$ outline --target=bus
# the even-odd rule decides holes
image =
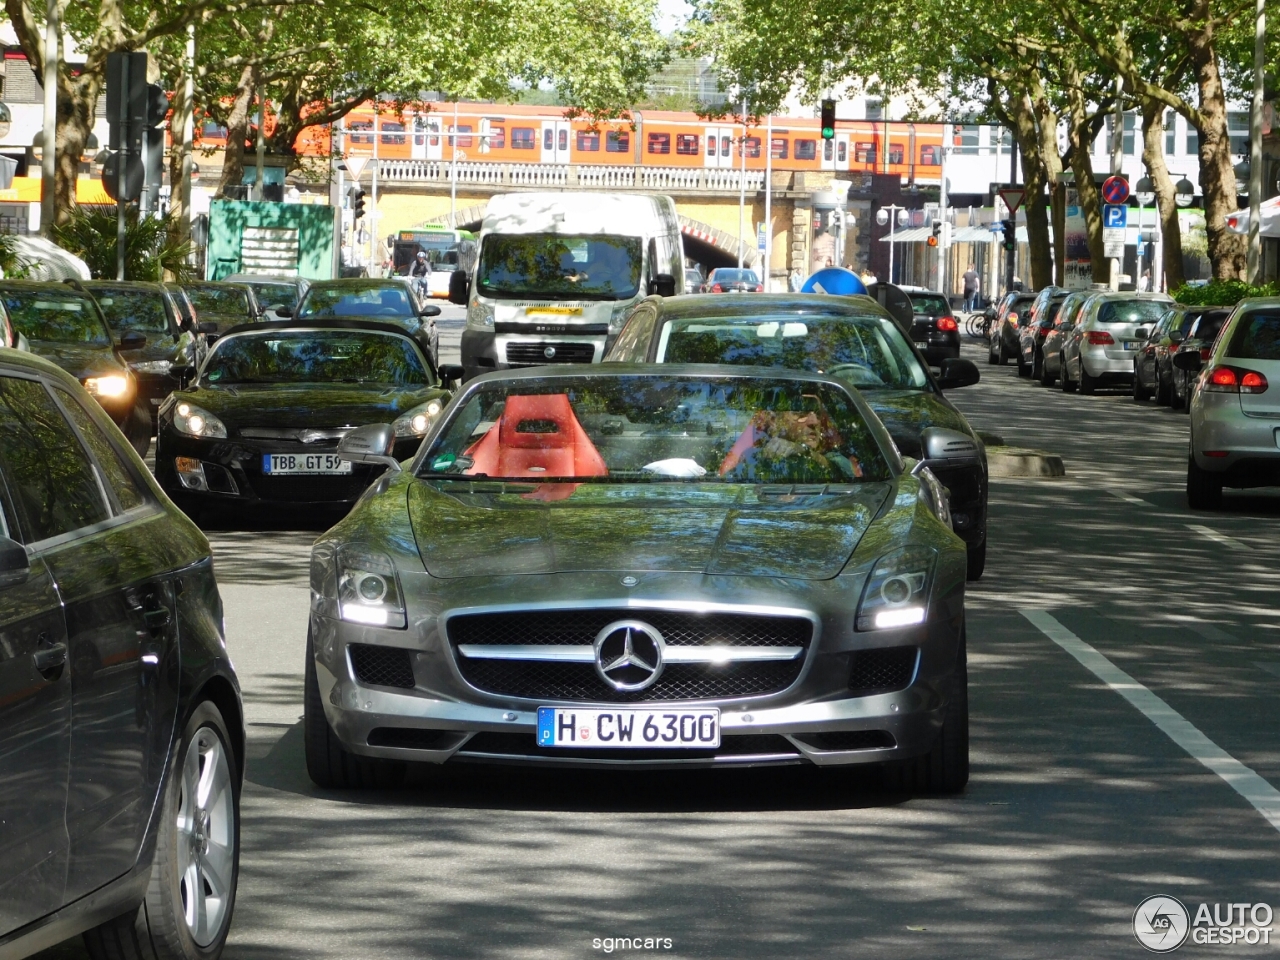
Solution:
[[[432,298],[448,299],[450,275],[460,269],[471,273],[475,265],[477,246],[475,235],[469,231],[428,224],[399,232],[393,239],[393,270],[396,275],[407,276],[419,252],[425,252],[432,268],[428,281],[428,292]]]

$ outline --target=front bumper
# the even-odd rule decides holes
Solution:
[[[914,627],[865,633],[854,631],[847,595],[860,596],[861,583],[818,581],[796,585],[819,608],[827,607],[841,591],[846,603],[815,611],[815,630],[798,678],[780,693],[715,699],[614,702],[559,701],[502,696],[476,689],[462,678],[451,643],[439,624],[444,615],[411,617],[408,630],[387,630],[340,621],[312,612],[311,623],[319,691],[329,725],[348,751],[363,756],[439,763],[460,761],[553,764],[577,766],[709,766],[813,763],[819,765],[875,763],[925,754],[936,740],[946,705],[943,692],[954,671],[963,621],[963,593],[959,588],[935,605],[935,618]],[[535,741],[537,707],[608,708],[621,706],[720,709],[723,747],[715,751],[581,750],[537,748]],[[860,652],[917,649],[913,670],[898,689],[864,695],[851,688],[851,666]],[[361,682],[349,650],[352,645],[399,648],[412,666],[412,689]],[[645,575],[645,598],[623,597],[598,601],[592,606],[625,607],[642,619],[645,609],[663,609],[662,596],[690,583],[688,575]],[[702,578],[740,598],[733,603],[757,605],[771,595],[795,610],[795,593],[786,598],[779,581],[750,578]],[[492,595],[510,603],[513,594],[541,598],[552,594],[551,577],[495,578]],[[572,579],[585,596],[618,582],[613,575],[577,574]],[[458,581],[431,580],[434,589],[448,594],[460,588]],[[402,578],[413,611],[414,577]]]
[[[466,379],[497,370],[535,366],[600,362],[612,344],[612,338],[602,334],[581,335],[570,333],[512,333],[464,329],[461,340],[461,360]]]

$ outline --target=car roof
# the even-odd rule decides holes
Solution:
[[[223,281],[241,283],[255,283],[259,282],[295,285],[305,282],[305,278],[287,275],[265,275],[237,273],[224,278]]]
[[[7,289],[38,291],[42,290],[52,292],[70,292],[84,296],[88,293],[81,285],[81,280],[73,283],[66,283],[58,281],[46,281],[0,278],[0,287]]]
[[[220,339],[243,333],[258,332],[274,332],[317,330],[340,330],[374,332],[399,336],[418,346],[413,337],[402,327],[391,324],[344,318],[318,318],[313,320],[307,319],[297,319],[241,324],[234,326],[221,335]]]
[[[316,281],[310,285],[310,289],[355,288],[375,288],[381,286],[394,285],[412,289],[407,279],[399,276],[380,278],[339,278]]]
[[[81,281],[82,286],[91,292],[102,289],[118,289],[143,291],[162,294],[170,292],[165,285],[159,282],[141,281],[93,280]]]
[[[731,294],[714,294],[684,295],[663,298],[655,297],[648,299],[658,304],[661,320],[683,317],[749,317],[770,311],[841,316],[875,316],[892,320],[892,316],[867,295],[841,296],[818,294],[778,293],[764,293],[745,298]]]
[[[692,379],[715,377],[792,380],[832,385],[852,393],[847,383],[825,375],[787,368],[734,365],[687,364],[609,363],[605,364],[577,365],[563,364],[502,370],[480,375],[466,382],[468,388],[475,384],[513,380],[532,380],[552,378],[588,378],[604,376],[620,377],[642,375],[657,378],[682,377]]]

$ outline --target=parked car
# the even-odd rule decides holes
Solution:
[[[13,327],[26,338],[32,352],[53,362],[75,377],[99,403],[122,430],[139,453],[145,456],[150,444],[151,416],[146,404],[139,396],[137,379],[120,354],[145,348],[146,335],[132,331],[126,332],[117,344],[94,297],[78,285],[17,280],[0,280],[0,298]]]
[[[1198,318],[1208,311],[1219,311],[1224,321],[1231,308],[1220,307],[1188,306],[1177,304],[1166,311],[1152,328],[1147,339],[1138,350],[1134,360],[1133,400],[1141,402],[1154,395],[1157,405],[1172,405],[1174,396],[1173,383],[1176,371],[1172,364],[1172,358],[1186,338],[1187,334]]]
[[[763,285],[755,272],[749,269],[729,268],[714,268],[707,276],[702,286],[702,293],[756,293],[763,292]]]
[[[243,284],[220,281],[184,282],[184,288],[194,307],[200,323],[213,323],[215,329],[206,336],[211,340],[234,326],[256,322],[261,318],[262,312],[251,287]]]
[[[156,451],[156,479],[177,504],[196,518],[213,511],[225,516],[260,506],[348,509],[381,470],[364,464],[356,466],[336,456],[338,442],[357,424],[392,421],[396,434],[395,453],[402,459],[410,458],[450,395],[415,341],[396,325],[343,319],[248,325],[228,331],[217,341],[194,381],[186,389],[173,393],[160,409]],[[446,368],[451,377],[461,377],[459,368]]]
[[[910,300],[912,308],[912,323],[910,331],[910,338],[929,364],[937,366],[945,359],[960,357],[960,329],[948,298],[943,294],[918,287],[902,286]]]
[[[1205,363],[1196,350],[1177,353],[1174,362],[1181,369],[1198,376],[1190,401],[1191,436],[1186,487],[1188,502],[1193,509],[1219,509],[1224,487],[1243,488],[1280,486],[1280,443],[1276,427],[1280,420],[1280,391],[1269,389],[1271,380],[1280,384],[1280,297],[1241,300],[1222,329]]]
[[[1032,307],[1028,324],[1019,331],[1018,376],[1037,379],[1043,379],[1043,344],[1053,327],[1059,311],[1070,292],[1062,288],[1048,287],[1039,293]]]
[[[310,286],[311,282],[307,278],[289,275],[266,275],[239,273],[224,278],[226,282],[233,282],[247,285],[253,290],[257,301],[261,308],[265,319],[273,321],[286,319],[288,314],[277,314],[277,307],[286,307],[290,312],[295,311],[302,297]]]
[[[137,381],[140,402],[146,403],[152,422],[163,399],[182,386],[181,373],[199,365],[207,350],[203,334],[183,318],[174,296],[160,283],[94,281],[84,284],[84,288],[93,294],[113,335],[119,338],[132,331],[145,335],[147,343],[143,347],[120,351],[120,356],[129,366]]]
[[[0,956],[24,958],[81,933],[94,960],[143,956],[166,960],[217,958],[228,935],[236,894],[239,858],[239,801],[246,752],[241,696],[222,632],[223,612],[207,540],[168,500],[112,421],[71,376],[51,362],[13,350],[0,355],[0,516],[0,704]]]
[[[700,293],[704,281],[703,275],[699,269],[695,267],[687,267],[685,271],[685,276],[684,293],[689,294]]]
[[[1115,385],[1130,386],[1133,375],[1133,358],[1138,348],[1147,338],[1150,328],[1174,301],[1164,294],[1124,292],[1120,293],[1100,293],[1090,299],[1081,312],[1080,319],[1063,341],[1061,374],[1064,392],[1070,392],[1078,386],[1081,394],[1093,394],[1099,387]]]
[[[1040,383],[1046,387],[1050,387],[1061,377],[1061,351],[1066,338],[1071,332],[1088,302],[1092,297],[1098,295],[1096,291],[1077,291],[1068,295],[1059,307],[1051,329],[1047,332],[1041,347],[1041,366]],[[1062,390],[1067,391],[1067,386],[1064,380]]]
[[[949,490],[953,527],[968,545],[968,576],[976,581],[985,568],[988,485],[985,450],[970,425],[942,391],[979,382],[979,370],[969,359],[943,359],[940,378],[935,378],[892,317],[870,297],[839,297],[810,294],[768,294],[747,299],[735,296],[650,298],[635,308],[605,361],[641,363],[702,363],[783,367],[835,377],[853,386],[882,421],[902,453],[927,462]],[[930,428],[942,428],[968,437],[971,456],[935,463],[927,439]]]
[[[991,328],[988,363],[1004,365],[1010,358],[1019,358],[1019,336],[1021,328],[1025,327],[1029,321],[1030,311],[1035,299],[1035,293],[1024,291],[1012,291],[1006,295],[997,308]]]
[[[1217,339],[1225,323],[1230,316],[1232,307],[1211,307],[1195,320],[1187,331],[1185,338],[1174,353],[1174,359],[1179,353],[1194,352],[1200,356],[1202,363],[1207,362]],[[1171,406],[1189,413],[1189,401],[1196,375],[1171,360],[1173,370]]]
[[[658,762],[675,767],[792,764],[887,764],[894,783],[911,792],[959,792],[968,780],[968,723],[964,607],[965,548],[948,523],[945,492],[927,468],[913,473],[859,393],[834,378],[797,372],[729,367],[604,364],[497,372],[472,379],[451,404],[411,465],[402,470],[385,452],[394,435],[390,425],[368,425],[343,438],[340,453],[393,472],[312,550],[312,611],[305,658],[304,739],[308,774],[325,788],[393,783],[409,762],[475,761],[619,767]],[[953,456],[968,437],[940,430],[938,449]]]
[[[403,332],[414,338],[426,355],[433,368],[438,365],[439,335],[435,319],[441,312],[440,307],[420,299],[413,285],[402,278],[319,280],[310,287],[293,313],[299,320],[332,319],[372,320],[398,326]]]

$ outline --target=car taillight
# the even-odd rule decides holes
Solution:
[[[720,283],[714,283],[711,288],[712,292],[723,292]]]
[[[953,318],[949,317],[939,317],[936,322],[936,326],[939,331],[948,332],[952,332],[958,329],[957,321]]]
[[[764,288],[762,284],[757,284],[755,288],[756,293],[757,292],[763,292]]]
[[[1200,350],[1201,361],[1206,362],[1209,360],[1212,349],[1211,347],[1202,347]]]
[[[1086,335],[1087,341],[1090,345],[1113,345],[1115,341],[1111,334],[1105,331],[1088,331]]]
[[[1253,371],[1223,365],[1214,367],[1207,371],[1203,389],[1208,392],[1260,394],[1267,390],[1268,382],[1263,374]]]

